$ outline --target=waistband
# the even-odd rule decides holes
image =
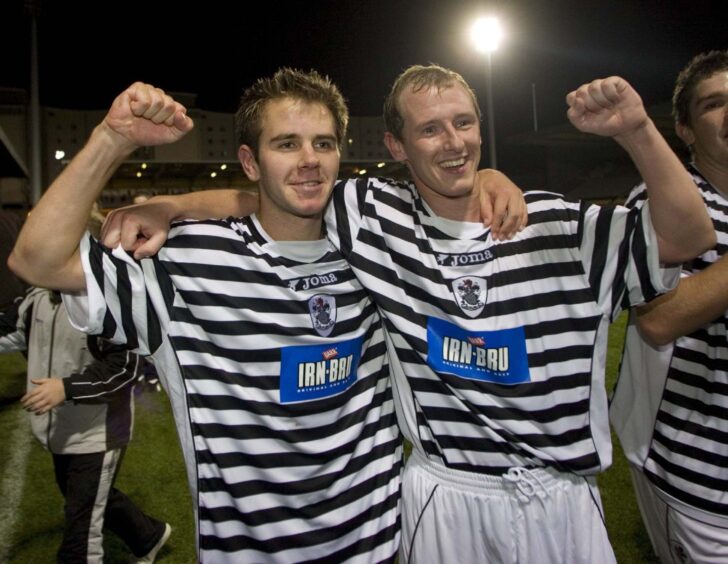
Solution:
[[[564,472],[548,467],[512,467],[500,475],[493,475],[482,473],[476,473],[449,468],[437,460],[429,459],[414,448],[406,464],[414,470],[429,475],[432,479],[449,487],[477,494],[497,494],[510,493],[515,489],[519,497],[524,497],[528,499],[534,496],[542,497],[548,494],[549,490],[560,485],[569,484],[576,486],[583,485],[591,486],[590,480],[582,476]]]

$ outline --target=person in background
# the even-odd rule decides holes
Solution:
[[[134,555],[134,562],[151,563],[172,532],[169,525],[145,514],[132,500],[113,486],[126,448],[131,439],[133,426],[133,391],[139,357],[122,347],[95,336],[88,336],[72,327],[59,293],[32,287],[28,293],[0,315],[0,352],[27,351],[28,390],[20,401],[30,414],[33,434],[52,455],[56,482],[65,500],[63,538],[57,554],[58,563],[103,563],[103,529],[111,530],[122,539]]]
[[[663,563],[728,561],[728,258],[728,59],[728,51],[713,51],[695,56],[677,77],[673,98],[673,113],[677,134],[690,150],[691,160],[687,168],[710,215],[718,244],[682,266],[682,278],[676,289],[631,312],[618,382],[610,406],[610,417],[629,461],[639,506],[655,552]],[[630,193],[626,206],[640,209],[649,199],[643,184]]]

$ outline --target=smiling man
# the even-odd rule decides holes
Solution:
[[[663,273],[659,263],[684,260],[714,242],[710,226],[690,178],[646,114],[638,95],[625,81],[614,76],[585,85],[568,95],[569,118],[580,130],[613,137],[629,152],[653,195],[650,206],[638,212],[567,201],[552,193],[526,192],[530,224],[510,241],[495,241],[477,220],[471,181],[480,155],[479,110],[473,92],[458,73],[434,66],[414,66],[399,75],[385,103],[386,144],[395,158],[407,164],[413,181],[395,188],[358,182],[333,194],[338,213],[326,216],[335,241],[382,312],[387,330],[400,427],[414,446],[403,475],[402,558],[409,562],[470,561],[527,562],[608,562],[614,559],[603,521],[595,475],[610,466],[611,454],[604,372],[607,326],[622,308],[641,303],[672,287],[676,272]]]
[[[111,252],[87,235],[79,246],[88,212],[112,172],[136,147],[173,142],[193,128],[184,108],[155,87],[137,82],[119,96],[88,142],[41,199],[21,235],[12,261],[23,276],[47,286],[88,295],[67,300],[69,313],[81,328],[152,356],[171,401],[187,467],[196,514],[200,562],[266,562],[349,561],[366,563],[393,560],[399,547],[399,509],[402,445],[396,424],[381,321],[378,312],[343,258],[322,235],[322,217],[336,177],[349,114],[337,88],[320,74],[283,69],[272,78],[259,80],[243,94],[237,116],[240,144],[239,157],[246,174],[260,186],[260,212],[250,217],[220,221],[177,223],[164,249],[154,258],[138,262],[119,250]],[[47,238],[48,225],[53,225],[54,238]]]
[[[394,159],[406,163],[420,195],[440,216],[457,220],[475,222],[479,220],[477,200],[478,194],[473,188],[481,151],[480,123],[481,115],[473,92],[459,76],[454,74],[446,78],[454,82],[453,86],[438,88],[427,88],[424,75],[409,82],[404,74],[398,81],[386,101],[384,111],[387,128],[384,141]],[[409,88],[417,88],[423,95],[415,96],[409,95]]]

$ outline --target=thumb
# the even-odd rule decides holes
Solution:
[[[174,126],[181,132],[186,133],[193,129],[194,123],[192,119],[187,115],[185,111],[180,109],[174,115]]]
[[[167,232],[157,232],[150,236],[150,238],[134,250],[134,258],[138,260],[150,257],[156,254],[162,247],[166,241],[167,237]]]

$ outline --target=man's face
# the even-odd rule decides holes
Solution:
[[[256,159],[250,147],[242,146],[239,151],[239,157],[246,173],[250,179],[259,183],[261,200],[260,215],[276,221],[297,218],[321,219],[338,173],[340,155],[337,144],[334,119],[330,111],[323,104],[306,102],[290,98],[267,101],[263,112],[258,154]]]
[[[728,70],[718,72],[698,83],[690,102],[689,113],[690,117],[688,126],[678,124],[677,131],[682,140],[693,147],[696,163],[720,167],[724,170],[728,169]]]
[[[389,134],[387,144],[396,159],[407,163],[414,181],[421,195],[431,204],[472,194],[481,152],[480,126],[472,99],[466,90],[459,83],[439,90],[435,87],[414,92],[410,87],[399,96],[399,109],[404,121],[401,142]]]

